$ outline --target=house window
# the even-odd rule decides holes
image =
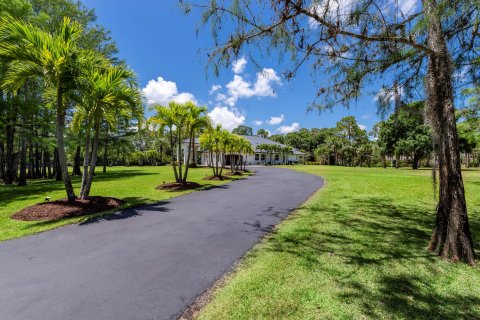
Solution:
[[[257,160],[258,162],[259,158],[259,154],[255,154],[255,160]]]
[[[265,154],[261,154],[261,160],[264,161],[265,159]]]
[[[278,161],[279,160],[279,156],[277,153],[275,156],[275,161]]]

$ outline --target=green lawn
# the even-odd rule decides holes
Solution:
[[[203,319],[480,319],[480,270],[460,263],[455,264],[443,261],[426,251],[434,219],[434,202],[430,170],[408,170],[329,167],[325,166],[296,166],[290,168],[323,176],[326,180],[326,186],[311,198],[305,205],[280,225],[278,229],[250,252],[233,273],[214,295],[212,302],[205,307],[198,318]],[[480,248],[480,172],[473,170],[464,172],[470,217],[476,248]]]
[[[172,192],[155,190],[155,187],[165,182],[173,182],[173,169],[169,166],[165,167],[113,167],[107,169],[107,174],[99,173],[95,176],[92,188],[91,195],[112,196],[126,201],[125,207],[162,200],[188,192]],[[48,195],[52,200],[66,198],[63,183],[50,180],[31,180],[26,187],[0,185],[0,241],[19,237],[55,228],[69,223],[78,222],[86,219],[86,217],[74,218],[48,222],[27,222],[14,220],[10,218],[12,214],[27,206],[43,201]],[[218,181],[206,181],[200,179],[211,174],[211,169],[203,168],[189,169],[189,180],[208,186],[223,183]],[[80,177],[74,177],[73,182],[77,193],[80,186]],[[101,172],[101,168],[96,171]]]

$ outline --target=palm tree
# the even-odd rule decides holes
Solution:
[[[264,152],[265,154],[264,161],[264,165],[266,165],[266,154],[269,149],[269,145],[264,143],[260,144],[259,143],[256,147],[256,149],[260,151],[260,153]]]
[[[289,146],[283,146],[285,147],[281,147],[281,150],[283,158],[283,164],[285,165],[287,162],[287,158],[289,154],[293,153],[293,148]]]
[[[214,147],[214,134],[215,130],[212,126],[208,126],[200,136],[199,140],[200,144],[201,147],[204,152],[208,150],[208,155],[209,157],[207,162],[210,167],[211,165],[213,172],[214,177],[216,173],[213,159],[214,151],[213,153]],[[219,126],[216,127],[219,128]]]
[[[247,158],[247,156],[255,153],[255,151],[250,141],[244,138],[242,138],[240,144],[240,154],[242,157],[242,154],[245,155],[245,159]],[[241,169],[244,170],[245,170],[246,166],[246,160],[245,160],[241,163]],[[243,168],[242,166],[243,164]]]
[[[58,158],[67,195],[69,201],[75,201],[75,196],[68,170],[64,141],[65,115],[64,95],[74,88],[78,69],[76,67],[79,50],[76,45],[82,30],[80,24],[65,17],[57,32],[49,33],[31,24],[8,16],[0,17],[0,58],[6,62],[6,70],[2,87],[14,91],[18,90],[28,78],[42,77],[49,88],[56,90],[56,138],[58,150]]]
[[[121,65],[117,66],[112,66],[102,57],[88,55],[87,62],[82,69],[84,74],[81,82],[81,96],[73,122],[74,127],[78,128],[79,124],[85,123],[86,133],[85,153],[80,196],[83,200],[88,197],[93,179],[97,158],[100,127],[104,120],[111,130],[115,130],[117,126],[117,119],[134,117],[139,119],[141,112],[140,108],[141,104],[141,100],[139,91],[132,83],[134,76],[133,72]],[[91,156],[90,158],[90,144],[92,141]],[[93,141],[91,136],[93,132]]]
[[[185,184],[187,180],[188,171],[190,163],[191,155],[191,151],[194,147],[194,140],[197,132],[206,127],[210,125],[209,119],[206,115],[207,109],[206,107],[200,107],[196,106],[193,102],[188,102],[185,104],[188,109],[188,112],[186,122],[187,131],[188,139],[188,149],[187,153],[185,173],[183,177],[183,184]]]
[[[149,122],[160,126],[160,130],[168,129],[169,140],[171,155],[172,155],[171,162],[174,173],[175,181],[178,182],[182,182],[183,180],[181,168],[181,139],[183,127],[184,127],[187,114],[186,114],[184,106],[175,102],[170,102],[168,107],[155,104],[156,114],[149,119]],[[177,170],[177,161],[179,166],[178,171]],[[174,151],[177,147],[177,152]],[[176,159],[174,158],[176,153]]]

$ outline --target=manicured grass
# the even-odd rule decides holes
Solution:
[[[171,166],[165,167],[116,167],[108,168],[106,174],[101,173],[101,167],[94,179],[91,195],[111,196],[127,201],[123,207],[132,206],[162,200],[193,191],[173,192],[156,190],[155,187],[165,182],[173,182],[173,171]],[[23,208],[43,201],[48,196],[53,200],[66,198],[63,182],[48,180],[29,180],[26,187],[0,185],[0,241],[20,237],[55,228],[59,226],[84,220],[88,217],[80,217],[48,222],[27,222],[14,220],[9,217]],[[206,186],[221,184],[228,181],[206,181],[200,179],[211,174],[211,169],[203,168],[196,168],[189,171],[189,181],[193,181]],[[77,193],[80,186],[80,177],[73,177],[74,186]]]
[[[199,319],[430,319],[480,319],[480,270],[463,264],[443,261],[432,255],[426,250],[433,224],[435,203],[429,170],[407,170],[328,167],[324,166],[296,166],[292,169],[320,175],[326,178],[326,185],[272,234],[250,252],[221,288],[215,293],[212,302],[201,311]],[[470,219],[476,248],[480,248],[480,172],[473,170],[464,172]]]

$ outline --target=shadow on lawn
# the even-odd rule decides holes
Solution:
[[[273,238],[273,249],[280,251],[286,251],[304,258],[310,262],[317,262],[318,255],[325,254],[340,256],[345,262],[358,266],[369,264],[382,264],[389,260],[425,258],[434,259],[425,249],[430,238],[433,221],[433,214],[418,206],[395,206],[389,201],[382,198],[372,197],[361,199],[353,199],[348,209],[335,204],[329,205],[312,205],[305,208],[307,212],[307,218],[314,221],[310,225],[286,234],[282,233]],[[325,228],[321,225],[327,220],[331,225]],[[318,214],[326,217],[324,219],[318,218]]]
[[[409,206],[393,204],[389,199],[374,197],[354,199],[342,206],[335,204],[319,204],[307,206],[301,214],[302,219],[295,228],[272,236],[269,242],[269,250],[291,254],[299,258],[300,265],[315,272],[321,272],[335,280],[339,289],[339,298],[343,301],[359,300],[363,313],[372,318],[478,319],[480,299],[476,296],[457,292],[453,289],[447,293],[436,291],[429,279],[433,281],[439,272],[438,265],[439,259],[428,252],[426,248],[429,242],[434,221],[434,212],[425,205],[413,204]],[[417,266],[422,269],[424,276],[420,277],[415,268],[406,265]],[[472,224],[472,230],[478,235],[478,224]],[[373,279],[367,282],[362,281],[366,274]]]
[[[363,284],[358,282],[350,282],[346,293],[341,294],[341,298],[347,300],[353,299],[362,301],[361,309],[366,316],[373,319],[383,318],[424,319],[479,319],[478,308],[480,304],[480,298],[473,295],[451,291],[446,294],[441,292],[437,292],[430,282],[426,280],[411,274],[401,274],[394,276],[381,276],[377,283],[378,287],[373,291]]]
[[[41,180],[28,180],[27,186],[7,185],[0,185],[0,206],[4,206],[12,202],[24,200],[34,197],[47,197],[53,192],[61,191],[64,190],[63,181],[56,181],[52,179],[43,179]],[[157,173],[151,173],[140,170],[130,169],[132,170],[126,170],[109,172],[105,174],[99,173],[94,177],[94,182],[107,181],[123,179],[127,179],[131,177],[145,176],[150,175],[154,175]],[[76,176],[71,178],[74,184],[79,183],[80,177]]]

